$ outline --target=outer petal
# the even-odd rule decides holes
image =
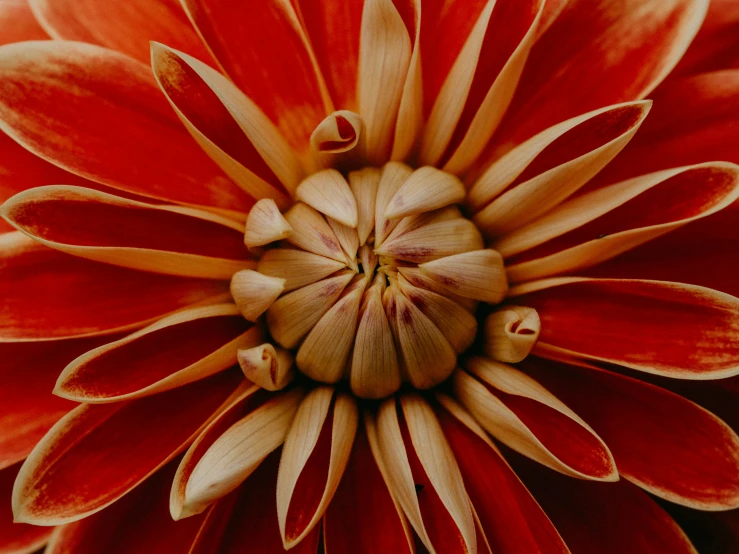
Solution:
[[[739,438],[726,424],[711,413],[682,397],[650,384],[593,367],[578,367],[530,358],[523,362],[524,369],[580,413],[606,441],[614,455],[620,474],[655,495],[692,508],[707,510],[722,510],[739,507]]]
[[[249,552],[264,554],[283,554],[287,552],[283,547],[277,519],[277,509],[275,501],[275,492],[279,460],[279,451],[270,456],[249,478],[243,486],[215,504],[209,513],[191,549],[188,554],[242,554]],[[317,527],[298,544],[289,550],[290,554],[316,554],[319,547],[320,529]]]
[[[124,2],[108,2],[97,0],[28,0],[40,24],[53,38],[86,42],[101,45],[129,55],[145,63],[149,63],[149,40],[156,40],[185,51],[203,60],[208,60],[209,56],[177,0],[128,0]]]
[[[72,361],[59,376],[54,394],[80,402],[111,402],[151,395],[202,379],[236,364],[236,350],[259,345],[263,339],[262,331],[245,320],[234,304],[218,304],[211,306],[183,310],[131,335],[89,351]]]
[[[55,381],[62,368],[75,357],[100,344],[102,338],[60,341],[11,343],[0,342],[0,380],[3,384],[0,388],[0,468],[4,468],[24,459],[31,451],[35,445],[58,420],[73,408],[75,404],[52,394]]]
[[[126,56],[101,47],[75,42],[41,41],[0,47],[0,129],[37,155],[76,174],[121,190],[165,200],[208,206],[227,211],[246,211],[251,204],[249,197],[226,178],[199,149],[173,115],[157,87],[148,67]]]
[[[238,270],[256,267],[256,262],[247,261],[248,252],[243,242],[243,225],[224,217],[190,208],[154,205],[79,187],[63,186],[47,186],[24,191],[5,202],[0,209],[0,215],[17,228],[47,246],[75,255],[120,266],[166,274],[219,279],[228,279]]]
[[[0,324],[0,341],[30,341],[110,334],[142,327],[167,314],[187,306],[223,301],[230,298],[227,281],[182,278],[141,272],[90,261],[48,248],[17,232],[0,235],[0,296],[4,302]]]
[[[239,0],[182,0],[186,11],[220,65],[242,91],[261,108],[280,129],[296,149],[304,151],[308,148],[310,134],[326,115],[333,111],[325,87],[320,76],[304,30],[301,26],[293,4],[290,0],[268,0],[257,2],[243,2]]]
[[[572,273],[596,264],[703,217],[709,217],[728,206],[739,197],[739,166],[722,163],[711,163],[663,171],[639,177],[586,194],[564,203],[542,218],[501,238],[494,246],[507,259],[506,271],[511,282],[522,282],[567,272]]]
[[[617,158],[589,183],[586,189],[593,189],[610,183],[678,165],[699,163],[709,160],[723,160],[739,163],[739,118],[736,107],[739,102],[739,69],[734,69],[703,74],[668,82],[654,93],[654,108],[638,133]]]
[[[645,372],[690,379],[712,379],[739,374],[739,350],[735,338],[739,323],[739,299],[713,290],[691,285],[661,281],[562,278],[538,281],[522,286],[519,290],[543,288],[520,297],[515,302],[536,309],[541,321],[541,332],[534,352],[546,356],[566,355],[618,364]]]
[[[111,506],[82,520],[58,527],[44,554],[97,554],[101,552],[108,554],[140,554],[144,552],[155,552],[159,554],[181,554],[188,551],[205,518],[193,518],[177,523],[170,517],[167,504],[169,488],[176,463],[170,463]]]
[[[701,553],[720,554],[733,554],[739,550],[739,511],[735,510],[724,512],[702,512],[669,504],[664,507],[687,534]]]
[[[81,405],[59,421],[39,443],[24,464],[13,490],[13,503],[16,520],[51,525],[76,521],[101,510],[128,492],[184,449],[227,400],[242,379],[240,373],[226,372],[212,378],[152,397],[105,405]]]
[[[671,280],[711,288],[739,297],[739,281],[735,277],[739,272],[739,257],[729,254],[739,251],[739,227],[736,223],[739,216],[739,201],[719,212],[694,222],[613,259],[589,269],[584,273],[596,277],[635,279]]]
[[[739,68],[739,5],[733,0],[711,0],[705,20],[698,34],[676,68],[672,75],[678,76],[731,68]]]
[[[663,509],[645,493],[627,481],[610,484],[603,484],[570,479],[542,469],[529,462],[515,457],[515,469],[551,517],[573,554],[620,554],[628,552],[643,554],[697,554],[696,550],[680,528]]]
[[[48,35],[39,24],[33,14],[29,5],[29,0],[3,0],[1,4],[0,15],[0,44],[4,44],[29,40],[40,40],[49,38]]]
[[[391,552],[395,554],[410,553],[412,547],[407,534],[407,525],[401,511],[391,496],[373,453],[370,440],[361,426],[352,449],[351,457],[338,489],[324,517],[324,526],[323,535],[326,554],[373,554],[377,552]]]
[[[13,484],[21,464],[0,470],[0,497],[2,501],[0,505],[0,554],[29,554],[43,547],[53,532],[53,528],[14,523],[13,516],[9,500],[12,492]]]
[[[437,409],[436,413],[462,473],[465,485],[492,553],[503,554],[564,554],[570,552],[553,524],[494,446],[492,442],[470,415],[463,408],[447,397],[439,397],[444,409]]]
[[[513,102],[498,134],[493,140],[488,156],[497,149],[507,150],[545,128],[581,113],[612,104],[645,97],[672,69],[685,51],[701,25],[708,5],[708,0],[668,0],[655,2],[636,0],[572,0],[538,41],[531,52]]]

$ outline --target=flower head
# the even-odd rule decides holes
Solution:
[[[5,552],[30,552],[50,539],[46,552],[246,552],[353,553],[696,552],[688,537],[668,513],[687,523],[713,511],[729,526],[739,509],[739,442],[735,392],[739,371],[739,291],[733,278],[739,172],[739,74],[731,66],[739,48],[734,33],[721,51],[711,41],[739,21],[732,2],[604,0],[369,0],[345,2],[318,0],[134,0],[127,2],[7,0],[9,17],[0,18],[0,194],[0,214],[11,227],[0,236],[0,288],[6,301],[0,326],[0,354],[7,363],[0,392],[0,486],[16,520]]]

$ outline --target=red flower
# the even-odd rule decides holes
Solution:
[[[707,553],[739,549],[739,411],[739,308],[737,272],[739,148],[739,6],[731,0],[638,0],[261,0],[127,0],[4,0],[0,14],[0,214],[10,226],[0,234],[1,356],[0,415],[0,552],[70,553],[403,552],[467,553],[688,553],[696,550],[671,513]]]

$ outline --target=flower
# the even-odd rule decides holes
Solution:
[[[327,1],[131,0],[127,2],[4,0],[0,26],[0,213],[9,226],[0,237],[0,290],[5,301],[0,327],[3,384],[0,388],[0,497],[7,499],[0,526],[3,552],[32,552],[48,542],[47,553],[158,552],[477,552],[696,552],[678,520],[698,543],[702,528],[736,527],[739,504],[739,444],[736,256],[739,162],[737,6],[732,1],[662,0],[401,0]],[[715,533],[704,552],[736,551],[739,539]]]

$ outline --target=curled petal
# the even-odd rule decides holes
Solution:
[[[316,128],[310,137],[312,153],[319,167],[339,167],[356,164],[362,161],[365,155],[365,122],[359,114],[346,110],[339,110],[326,117]]]
[[[739,166],[723,163],[711,163],[663,171],[640,177],[585,194],[563,204],[541,219],[502,238],[496,245],[508,259],[506,267],[511,282],[523,282],[565,272],[572,272],[592,266],[698,219],[709,216],[727,207],[739,197]],[[655,212],[654,205],[659,205],[660,209]]]
[[[176,121],[156,85],[149,68],[127,56],[98,46],[68,41],[38,41],[4,46],[0,50],[0,129],[38,156],[82,177],[132,193],[172,202],[210,207],[232,215],[247,211],[253,201],[213,164]]]
[[[213,306],[194,308],[181,311],[131,335],[89,351],[72,361],[60,374],[54,390],[55,394],[79,402],[93,403],[116,402],[159,393],[212,375],[233,365],[236,361],[235,350],[258,343],[262,338],[260,329],[245,322],[233,304],[218,304]]]
[[[477,552],[475,525],[470,502],[467,496],[460,471],[452,451],[432,410],[419,396],[403,396],[400,405],[402,410],[400,414],[395,399],[386,400],[380,407],[377,422],[378,445],[385,469],[385,476],[388,487],[426,548],[433,554],[459,553],[470,554]]]
[[[712,379],[739,374],[739,355],[733,335],[739,326],[739,300],[732,296],[698,286],[660,281],[564,278],[560,280],[534,282],[533,286],[549,287],[522,296],[516,301],[537,310],[541,320],[541,333],[535,351],[547,357],[564,355],[615,363],[641,371],[685,379]]]
[[[0,215],[21,231],[47,246],[81,257],[130,268],[167,274],[206,278],[227,279],[236,271],[256,264],[245,259],[247,255],[242,238],[243,226],[229,219],[206,212],[187,208],[149,204],[84,188],[60,185],[34,188],[17,194],[2,205]]]
[[[597,110],[561,123],[540,133],[511,151],[491,165],[475,183],[470,193],[469,203],[477,211],[474,220],[488,236],[498,236],[531,222],[573,194],[618,154],[635,134],[651,107],[651,101],[640,101]]]
[[[466,364],[469,370],[477,379],[462,371],[455,373],[454,387],[456,395],[488,432],[513,449],[552,469],[573,477],[603,481],[617,481],[618,475],[613,458],[607,446],[591,427],[566,405],[532,378],[509,366],[481,358],[474,358]]]
[[[228,282],[177,277],[136,271],[91,261],[48,248],[18,232],[0,234],[0,295],[4,300],[4,315],[0,322],[0,341],[30,341],[101,335],[137,329],[179,309],[195,305],[222,302],[229,299]],[[79,306],[88,306],[84,311]]]
[[[188,385],[154,396],[119,403],[100,405],[80,405],[59,421],[37,445],[22,467],[13,489],[13,509],[16,520],[44,525],[53,525],[76,521],[101,510],[128,492],[184,449],[220,409],[243,379],[240,373],[225,372],[204,381]]]
[[[484,348],[486,354],[495,360],[508,363],[516,363],[522,361],[532,350],[538,339],[541,328],[541,321],[535,309],[519,306],[505,306],[505,307],[489,315],[485,322],[485,339]]]
[[[153,39],[170,45],[175,48],[182,49],[203,60],[210,60],[208,54],[177,0],[159,0],[155,3],[144,0],[130,0],[124,4],[114,4],[102,3],[95,0],[29,0],[35,16],[52,38],[92,43],[125,53],[145,63],[149,63],[149,41]]]
[[[320,520],[334,496],[349,459],[358,423],[358,410],[352,397],[343,393],[337,393],[330,387],[319,387],[310,392],[301,404],[286,439],[281,458],[277,486],[277,510],[280,530],[285,548],[289,549],[307,536]]]
[[[522,363],[525,369],[581,414],[607,442],[614,456],[621,475],[653,494],[679,504],[702,510],[725,510],[739,507],[739,437],[719,418],[683,397],[648,383],[590,366],[580,367],[530,358]]]
[[[258,346],[238,351],[238,362],[246,378],[260,387],[266,390],[274,391],[283,389],[289,384],[294,375],[293,369],[294,357],[289,351],[278,347],[276,348],[269,342]]]

